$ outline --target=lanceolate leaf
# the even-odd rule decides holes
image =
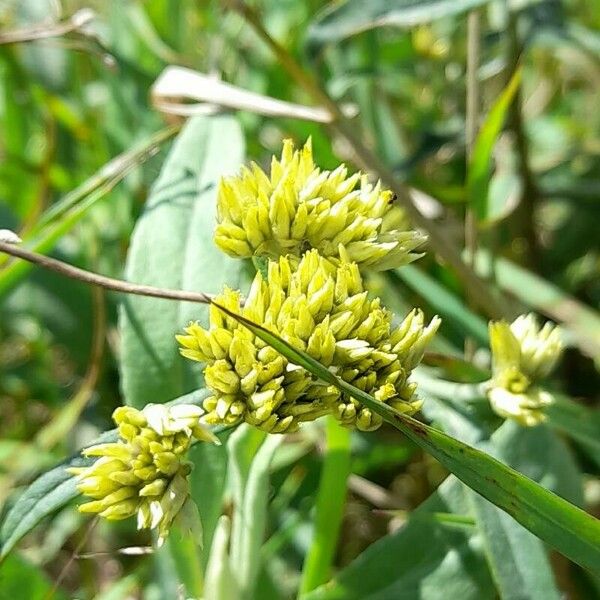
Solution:
[[[409,264],[395,270],[392,276],[400,279],[428,302],[435,311],[446,321],[451,325],[462,331],[466,331],[473,336],[482,344],[488,345],[488,329],[486,321],[470,310],[461,299],[454,295],[448,288],[441,284],[425,271],[414,265]]]
[[[504,90],[498,98],[488,114],[477,136],[473,153],[473,157],[469,165],[467,181],[467,187],[469,202],[475,214],[480,222],[484,221],[490,217],[490,209],[488,205],[488,195],[490,180],[490,172],[493,149],[500,133],[508,111],[519,87],[521,79],[521,70],[517,70]]]
[[[44,518],[52,514],[79,495],[75,485],[75,478],[66,472],[66,468],[85,466],[92,463],[94,459],[84,458],[78,454],[37,478],[22,494],[8,512],[3,520],[0,530],[0,560],[3,560],[19,540],[28,533]],[[117,440],[116,431],[113,430],[102,435],[90,445]]]
[[[212,238],[216,217],[216,187],[221,176],[235,172],[242,163],[244,155],[244,141],[238,124],[232,116],[195,117],[186,124],[173,145],[134,231],[127,259],[126,276],[131,281],[165,288],[211,292],[220,292],[225,283],[234,288],[241,287],[244,265],[242,261],[231,259],[217,249]],[[198,387],[200,369],[192,370],[190,362],[181,360],[175,336],[189,320],[204,319],[206,306],[138,296],[126,298],[122,306],[120,326],[122,336],[121,369],[125,402],[139,408],[150,402],[164,402]]]
[[[172,137],[178,131],[175,126],[160,131],[138,146],[119,155],[107,163],[96,173],[42,214],[39,222],[24,238],[25,245],[33,251],[40,253],[50,253],[59,240],[75,226],[124,176],[141,163],[160,145]],[[15,261],[3,267],[0,276],[0,298],[11,291],[32,269],[32,264],[24,261]],[[1,256],[0,265],[7,257]]]
[[[581,405],[559,394],[555,394],[555,403],[548,407],[547,412],[548,418],[551,425],[576,441],[596,464],[600,467],[600,437],[598,433],[600,429],[600,412]]]
[[[533,309],[552,318],[561,324],[573,334],[573,342],[589,357],[600,363],[600,314],[595,310],[569,295],[555,285],[504,258],[496,258],[494,262],[494,275],[500,288],[510,293]],[[477,270],[481,272],[485,270],[485,264],[489,262],[489,255],[480,249],[477,254]]]
[[[505,511],[533,533],[575,562],[593,571],[600,565],[600,521],[485,453],[459,441],[444,433],[396,411],[392,408],[342,380],[307,354],[294,348],[275,334],[245,318],[217,305],[224,312],[237,320],[295,364],[303,367],[322,380],[331,384],[367,406],[429,453],[471,488]]]
[[[234,508],[234,528],[232,533],[231,552],[232,567],[235,572],[242,598],[254,598],[261,561],[261,554],[260,550],[264,540],[269,500],[269,486],[270,464],[276,449],[283,440],[281,435],[263,435],[263,439],[253,456],[246,470],[242,464],[237,467],[246,471],[238,484],[242,484],[243,488],[236,491],[237,502]],[[257,438],[256,431],[248,432],[240,428],[236,433],[237,440],[242,440],[243,449],[248,449],[247,441],[250,436],[250,446]],[[236,455],[236,448],[231,448],[232,454]]]
[[[218,293],[225,284],[235,289],[245,289],[246,267],[243,261],[232,259],[217,249],[212,238],[216,220],[216,195],[219,179],[238,170],[244,160],[244,141],[239,124],[232,115],[191,118],[177,138],[163,166],[141,216],[136,225],[127,259],[126,275],[132,281],[167,288]],[[191,320],[207,321],[207,306],[141,297],[128,297],[122,305],[120,324],[122,339],[120,364],[125,402],[138,408],[150,402],[162,402],[190,391],[201,384],[201,370],[198,365],[181,358],[175,336]],[[221,508],[225,468],[227,457],[224,448],[197,447],[189,454],[196,467],[191,475],[192,497],[197,502],[204,526],[204,546],[208,548]]]

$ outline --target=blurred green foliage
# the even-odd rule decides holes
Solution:
[[[492,147],[487,202],[495,219],[479,232],[482,250],[500,261],[480,270],[507,292],[511,311],[537,310],[566,323],[570,346],[552,385],[575,402],[557,406],[549,429],[520,441],[522,453],[509,456],[510,440],[499,440],[508,462],[551,489],[599,514],[597,420],[599,377],[598,332],[600,297],[600,110],[600,0],[397,1],[329,3],[322,0],[257,0],[254,4],[266,29],[317,79],[337,103],[354,103],[360,111],[352,123],[360,137],[416,195],[426,216],[439,221],[460,248],[469,198],[465,139],[466,9],[478,5],[483,23],[478,81],[485,118],[520,62],[522,69],[521,112],[509,114]],[[17,230],[26,243],[81,267],[122,278],[131,235],[165,159],[168,142],[162,141],[160,152],[130,153],[178,117],[162,115],[152,107],[150,88],[167,64],[184,65],[249,90],[291,102],[312,103],[240,16],[216,0],[0,0],[0,228]],[[0,499],[5,511],[34,476],[71,455],[111,425],[110,414],[123,400],[118,364],[124,364],[118,326],[118,297],[40,271],[11,275],[9,261],[0,254]],[[379,598],[442,598],[452,594],[474,598],[495,597],[491,575],[472,525],[447,524],[446,515],[460,516],[472,509],[467,489],[447,475],[439,465],[391,430],[384,429],[375,435],[352,434],[352,474],[334,570],[346,568],[329,589],[317,590],[311,598],[365,597],[379,590]],[[191,557],[205,565],[208,555],[175,542],[154,556],[121,550],[146,547],[151,539],[137,534],[132,523],[90,526],[70,505],[43,521],[0,566],[0,598],[151,598],[175,597],[183,581],[190,595],[203,587],[197,572],[180,568]],[[290,598],[297,592],[304,558],[311,544],[312,510],[319,484],[321,429],[317,424],[280,448],[272,464],[266,544],[260,549],[259,598]],[[468,292],[445,264],[430,254],[412,267],[370,278],[369,285],[399,316],[414,304],[446,318],[426,373],[461,382],[480,381],[488,366],[484,320],[470,308]],[[316,159],[325,169],[355,158],[351,149],[328,129],[316,123],[240,112],[236,116],[245,137],[246,156],[262,164],[280,151],[282,138],[312,139]],[[485,406],[447,408],[457,398],[434,391],[425,417],[472,444],[500,423]],[[599,580],[555,554],[551,560],[557,587],[571,598],[600,598]],[[41,39],[6,44],[1,35],[34,27],[49,30],[84,7],[95,10],[95,18],[83,29]],[[227,457],[217,453],[196,457],[195,497],[204,494],[203,479],[209,477],[214,495],[223,493]],[[191,390],[189,379],[177,393],[165,391],[148,378],[135,393],[160,393],[160,401]],[[131,163],[102,180],[102,166],[123,153]],[[466,338],[475,339],[479,347],[471,367],[460,362]],[[83,189],[56,219],[48,211],[75,189]],[[207,510],[212,535],[220,509],[220,495]],[[454,552],[464,558],[464,564],[441,567]],[[202,290],[217,291],[218,268]],[[405,535],[389,535],[412,514]],[[148,254],[162,249],[146,239]],[[243,155],[242,147],[221,152]],[[369,579],[359,568],[371,564]]]

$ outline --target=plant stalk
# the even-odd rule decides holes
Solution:
[[[476,9],[469,12],[467,24],[467,66],[466,83],[467,87],[466,94],[466,149],[467,167],[470,168],[474,150],[475,142],[477,136],[481,102],[478,75],[478,71],[480,59],[481,33],[481,20],[479,11]],[[474,269],[478,238],[478,227],[477,220],[473,206],[474,198],[468,198],[465,220],[465,239],[466,261],[470,268]],[[472,360],[476,348],[475,341],[468,335],[465,339],[465,360]],[[473,304],[469,297],[469,304]]]
[[[11,243],[0,241],[0,252],[2,252],[27,261],[72,279],[113,291],[131,294],[174,300],[194,302],[207,304],[213,302],[214,296],[207,293],[159,288],[151,286],[136,284],[108,277],[75,267],[64,262],[19,247]]]
[[[314,533],[311,547],[305,559],[299,591],[299,597],[311,591],[329,580],[337,546],[344,512],[347,488],[347,480],[350,473],[350,431],[342,426],[332,417],[326,419],[326,452],[323,460],[316,504],[316,511],[314,523]]]

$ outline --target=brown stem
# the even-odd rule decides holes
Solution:
[[[121,280],[111,278],[78,268],[63,262],[25,249],[10,243],[0,241],[0,252],[2,252],[27,261],[58,273],[64,276],[92,285],[99,286],[106,289],[122,293],[167,299],[207,304],[213,301],[213,295],[197,292],[159,288],[151,286],[131,283]]]
[[[520,175],[523,183],[523,195],[519,205],[513,214],[511,221],[515,226],[518,233],[527,241],[528,258],[529,266],[536,268],[540,266],[540,250],[535,229],[535,210],[539,193],[535,179],[530,167],[529,145],[524,124],[522,110],[522,96],[520,86],[515,95],[510,115],[510,124],[515,136],[515,141],[519,164]],[[522,47],[518,36],[517,25],[518,15],[512,13],[509,18],[509,39],[510,49],[508,77],[512,77],[518,66],[522,52]]]
[[[420,213],[412,198],[408,189],[398,180],[393,172],[372,152],[364,144],[356,132],[356,127],[342,113],[337,104],[297,62],[285,48],[270,36],[262,24],[256,12],[241,0],[223,0],[232,8],[241,14],[253,28],[257,34],[269,47],[282,65],[301,87],[309,93],[317,104],[325,107],[332,116],[331,128],[345,139],[348,144],[352,147],[362,166],[378,175],[383,183],[396,194],[397,201],[402,205],[407,215],[414,225],[428,232],[430,244],[434,251],[452,267],[468,289],[479,307],[491,317],[498,318],[504,315],[504,308],[489,288],[462,259],[460,252],[455,246],[442,227]]]
[[[467,164],[470,165],[473,156],[475,141],[477,136],[480,107],[480,92],[477,72],[480,58],[480,16],[478,10],[473,10],[468,14],[467,49],[467,75],[466,80],[467,84],[466,101],[466,146]],[[467,252],[467,258],[471,267],[473,267],[477,248],[477,222],[473,211],[471,207],[473,199],[469,197],[469,205],[467,209],[465,228],[465,245]]]
[[[480,56],[481,23],[479,11],[476,9],[469,12],[467,26],[467,62],[466,85],[466,145],[467,173],[472,162],[478,129],[480,109],[480,91],[478,77],[478,72]],[[477,219],[473,207],[474,198],[469,197],[465,218],[465,247],[467,264],[473,269],[475,264],[478,244],[478,228]],[[464,350],[466,359],[471,361],[476,349],[475,340],[469,335],[465,340]],[[468,298],[469,305],[473,307],[473,298]]]

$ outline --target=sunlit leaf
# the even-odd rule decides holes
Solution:
[[[499,211],[489,205],[489,190],[491,170],[492,152],[521,81],[521,72],[519,68],[515,73],[488,113],[478,133],[474,146],[471,160],[468,168],[467,187],[469,202],[477,218],[481,222],[495,219],[494,213]]]

